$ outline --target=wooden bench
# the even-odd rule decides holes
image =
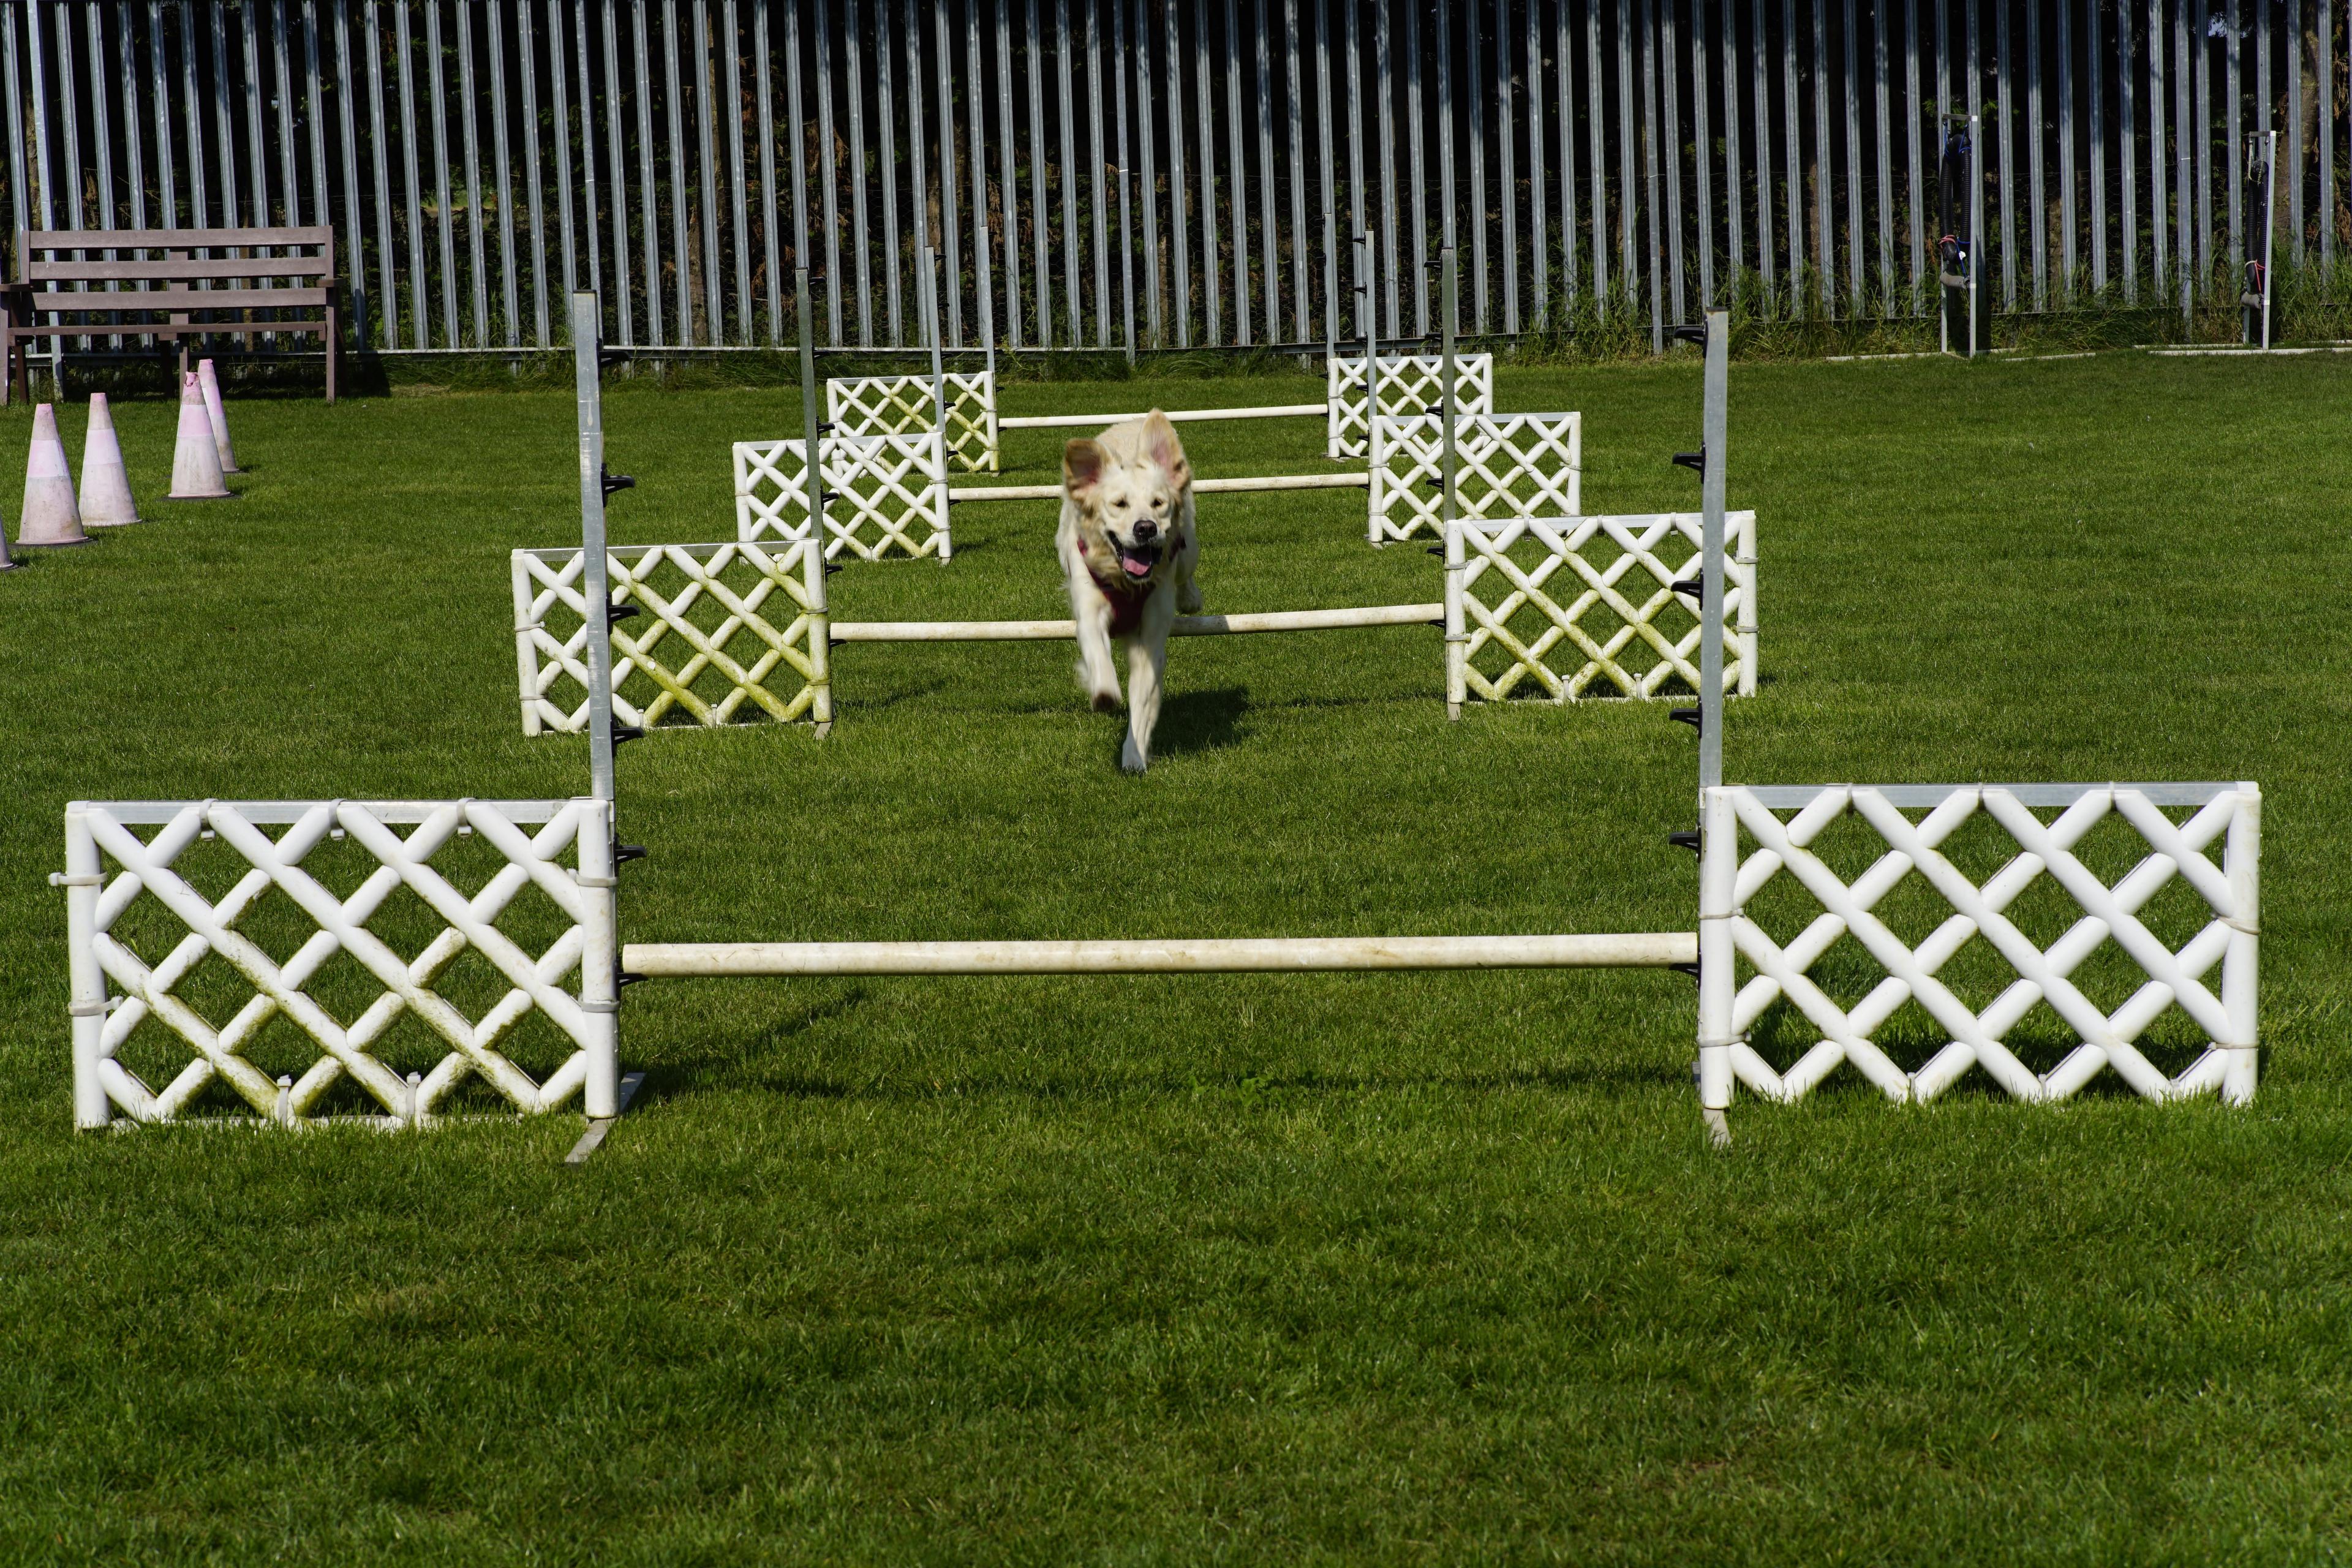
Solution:
[[[140,230],[18,230],[13,277],[5,284],[5,322],[0,329],[0,377],[12,381],[17,395],[27,396],[31,340],[115,335],[178,339],[181,369],[187,369],[187,338],[221,334],[317,333],[324,337],[327,402],[335,397],[339,317],[332,228],[318,226]]]

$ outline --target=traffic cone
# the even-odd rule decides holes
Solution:
[[[53,404],[37,405],[27,467],[24,503],[17,542],[20,547],[63,547],[89,542],[80,522],[71,477],[57,426]]]
[[[140,521],[111,418],[107,395],[99,392],[90,395],[79,497],[79,512],[85,528],[129,525]]]
[[[184,374],[173,479],[168,500],[226,499],[234,494],[226,486],[198,372]]]
[[[214,362],[207,358],[198,362],[204,401],[211,425],[221,470],[224,474],[242,471],[236,459]]]

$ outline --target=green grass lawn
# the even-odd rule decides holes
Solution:
[[[2265,791],[2263,1089],[2251,1109],[2150,1105],[2102,1084],[2062,1107],[2013,1105],[1975,1076],[1934,1105],[1893,1107],[1847,1070],[1803,1105],[1735,1104],[1736,1147],[1707,1148],[1690,1087],[1694,987],[1672,973],[648,984],[628,994],[622,1042],[646,1089],[589,1166],[561,1168],[580,1119],[467,1121],[429,1133],[71,1131],[60,841],[68,800],[583,794],[585,742],[520,733],[506,552],[578,538],[571,399],[545,394],[236,404],[240,500],[164,504],[174,408],[119,408],[134,482],[155,521],[0,578],[0,1559],[302,1563],[2332,1562],[2352,1554],[2352,1192],[2346,1088],[2352,795],[2347,724],[2346,362],[2113,358],[2034,363],[1734,366],[1730,495],[1760,513],[1763,690],[1729,715],[1727,775],[1753,783],[2253,778]],[[656,734],[619,756],[630,941],[1690,930],[1694,742],[1654,704],[1444,709],[1436,635],[1410,628],[1178,644],[1153,770],[1118,773],[1119,721],[1085,709],[1063,645],[845,648],[831,738],[795,725]],[[1437,599],[1439,565],[1419,548],[1367,549],[1360,491],[1202,500],[1211,610]],[[728,442],[799,431],[790,395],[614,389],[607,405],[619,542],[730,538]],[[1688,364],[1502,375],[1501,408],[1583,410],[1590,510],[1692,507],[1698,377]],[[955,563],[853,566],[833,580],[844,619],[1058,616],[1050,504],[960,507]],[[1312,398],[1306,380],[1013,387],[1011,411]],[[1319,427],[1293,422],[1188,427],[1201,474],[1323,470]],[[1005,479],[1052,477],[1054,433],[1021,433]],[[282,1024],[254,1052],[272,1073],[310,1059]],[[2175,1070],[2198,1040],[2175,1014],[2155,1042]],[[415,1032],[386,1047],[404,1070],[437,1054]],[[16,462],[30,421],[0,413],[0,451]],[[139,1060],[155,1083],[180,1063],[156,1038]],[[544,1072],[556,1046],[526,1031],[515,1050]],[[1916,1062],[1942,1037],[1895,1031]]]

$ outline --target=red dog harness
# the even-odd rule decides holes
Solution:
[[[1089,575],[1112,605],[1112,614],[1109,629],[1114,636],[1132,636],[1139,630],[1143,609],[1157,584],[1148,578],[1139,583],[1118,580],[1107,582],[1088,563]]]

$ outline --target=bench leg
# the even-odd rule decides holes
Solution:
[[[337,349],[339,336],[338,311],[331,304],[325,310],[325,323],[326,401],[329,405],[334,405],[336,396]]]

